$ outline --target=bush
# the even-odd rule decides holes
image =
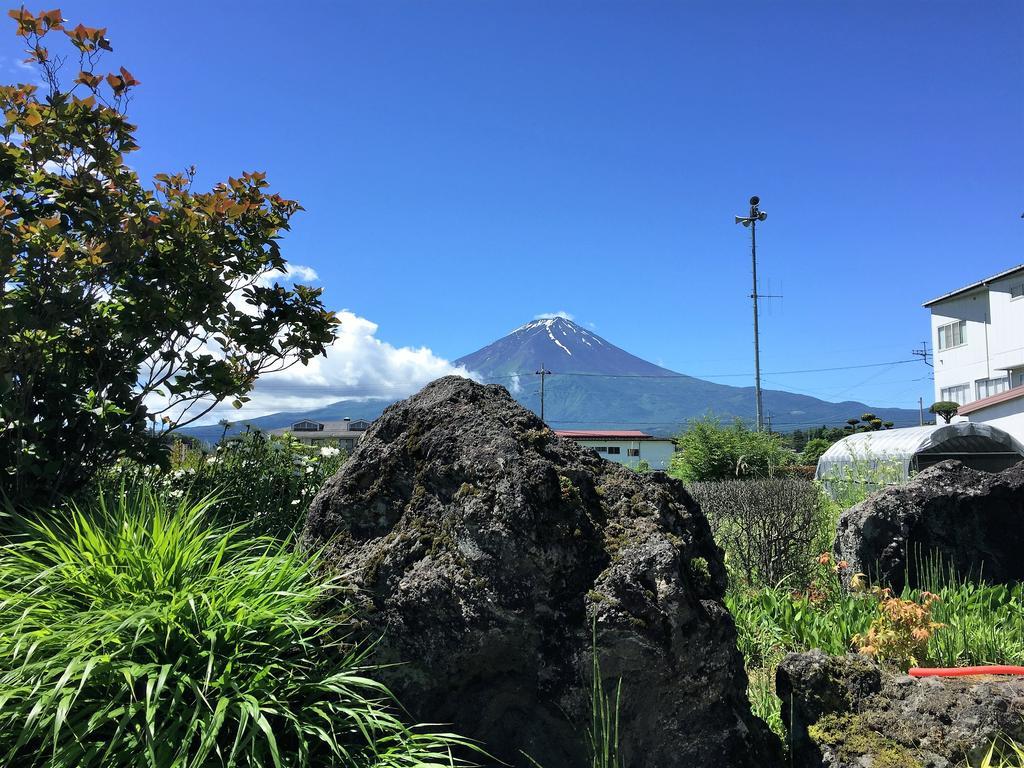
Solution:
[[[725,551],[730,573],[741,578],[746,584],[773,586],[786,579],[793,579],[797,586],[807,585],[814,555],[830,544],[835,531],[826,529],[832,519],[825,500],[815,484],[796,479],[769,479],[690,483],[688,488],[707,516],[716,541]]]
[[[821,455],[825,453],[832,444],[831,442],[823,438],[813,438],[806,443],[800,455],[799,462],[804,465],[816,465]]]
[[[784,438],[779,434],[751,431],[738,419],[730,426],[725,426],[711,416],[689,422],[687,430],[678,437],[678,449],[671,461],[669,473],[687,482],[691,482],[759,477],[770,477],[780,467],[793,463],[795,454],[784,446]]]
[[[450,766],[449,750],[464,742],[453,736],[428,734],[402,725],[387,689],[371,679],[363,649],[343,639],[352,618],[344,607],[328,620],[313,613],[331,586],[315,577],[317,562],[272,539],[254,537],[242,528],[207,528],[209,500],[170,508],[151,489],[101,499],[88,512],[74,507],[41,517],[0,552],[0,751],[4,765],[46,768],[71,767],[195,768],[213,766]]]
[[[143,480],[166,502],[173,505],[186,497],[199,498],[215,492],[207,507],[211,520],[226,525],[248,524],[248,530],[257,535],[267,535],[284,538],[300,530],[310,503],[324,482],[334,474],[346,458],[346,453],[333,446],[308,446],[288,437],[269,437],[259,432],[252,432],[222,443],[212,454],[176,441],[171,450],[170,470],[123,461],[101,476],[99,485],[108,494],[115,493],[122,483]]]
[[[854,635],[853,642],[860,653],[895,664],[905,669],[920,663],[926,657],[929,639],[942,625],[932,620],[932,607],[938,596],[923,591],[919,599],[904,599],[893,596],[889,590],[875,588],[879,600],[878,613],[865,635]]]

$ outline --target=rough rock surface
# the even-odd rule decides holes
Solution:
[[[793,763],[798,768],[950,768],[964,764],[977,765],[995,740],[1005,737],[1024,742],[1024,679],[1008,677],[936,678],[917,679],[888,671],[863,655],[831,657],[818,650],[801,654],[789,654],[778,668],[776,687],[783,702],[782,715],[790,734]]]
[[[982,577],[987,581],[1007,583],[1024,579],[1024,461],[998,474],[973,470],[954,460],[947,460],[927,468],[905,485],[881,491],[843,513],[839,521],[834,548],[838,558],[851,564],[850,574],[859,571],[901,590],[909,573],[912,585],[917,586],[917,563],[937,551],[946,567],[952,566],[962,576]]]
[[[623,764],[632,768],[716,765],[777,766],[778,743],[761,721],[751,715],[733,621],[723,605],[725,570],[703,514],[680,483],[659,473],[641,475],[556,436],[501,388],[451,376],[434,382],[413,397],[388,408],[312,504],[302,538],[305,547],[324,547],[329,566],[349,575],[366,605],[370,635],[381,636],[377,659],[404,663],[390,669],[385,679],[415,719],[450,724],[453,730],[481,741],[494,756],[516,766],[526,765],[521,749],[546,768],[584,766],[589,710],[593,621],[604,683],[611,687],[622,678],[620,725]]]

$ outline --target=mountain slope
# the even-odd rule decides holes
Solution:
[[[755,416],[753,387],[734,387],[679,374],[636,357],[566,318],[551,318],[528,323],[495,342],[455,361],[480,375],[484,381],[504,384],[520,402],[538,412],[540,408],[539,377],[534,372],[542,365],[553,374],[545,378],[545,418],[554,428],[600,429],[623,428],[641,429],[657,434],[674,434],[689,420],[709,413],[726,420],[738,417],[752,424]],[[901,427],[918,423],[916,410],[872,407],[856,401],[828,402],[813,397],[776,390],[762,390],[765,413],[771,415],[771,427],[781,432],[825,424],[836,425],[869,411]]]
[[[537,370],[542,363],[546,367],[563,373],[572,372],[630,375],[673,376],[674,372],[650,363],[619,348],[568,319],[557,317],[533,321],[519,327],[506,336],[475,352],[458,359],[455,363],[487,377],[493,377]]]

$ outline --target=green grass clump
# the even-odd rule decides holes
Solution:
[[[587,743],[590,756],[590,768],[622,768],[619,739],[619,722],[621,699],[622,679],[618,678],[613,697],[606,691],[602,677],[596,638],[596,620],[593,626],[591,698],[591,720],[587,734]]]
[[[181,768],[336,765],[370,767],[453,765],[450,750],[464,744],[460,739],[406,727],[395,715],[394,701],[385,687],[372,679],[364,650],[345,642],[343,635],[350,619],[344,612],[329,621],[313,613],[330,585],[315,576],[316,561],[294,552],[287,542],[251,536],[244,528],[208,528],[208,500],[168,507],[150,488],[101,499],[92,507],[55,511],[25,524],[24,532],[8,540],[0,556],[0,763],[24,767]]]
[[[850,649],[853,636],[866,632],[877,612],[877,600],[868,595],[841,592],[833,597],[819,598],[814,593],[790,591],[784,588],[732,591],[726,594],[726,603],[737,624],[739,648],[750,665],[761,666],[780,653],[820,649],[830,654],[846,654]]]
[[[992,745],[981,761],[977,764],[977,768],[1024,768],[1024,744],[1018,743],[1009,739],[1001,738]]]

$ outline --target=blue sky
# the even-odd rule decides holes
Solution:
[[[66,18],[108,28],[115,49],[107,63],[127,66],[142,82],[131,108],[143,149],[129,160],[144,175],[196,165],[203,186],[244,170],[266,170],[275,189],[305,205],[283,247],[289,260],[316,270],[328,304],[378,325],[365,331],[381,350],[426,347],[449,360],[479,348],[540,313],[564,310],[619,346],[675,370],[701,376],[752,371],[748,232],[732,223],[754,193],[770,216],[758,232],[762,290],[784,294],[762,316],[763,368],[767,372],[905,360],[929,333],[923,300],[1024,261],[1024,89],[1024,3],[1014,2],[535,2],[374,1],[358,3],[65,2]],[[932,398],[927,368],[918,365],[765,378],[765,386],[881,405],[916,407],[918,396]],[[18,40],[8,33],[1,49],[6,81],[17,73]]]

